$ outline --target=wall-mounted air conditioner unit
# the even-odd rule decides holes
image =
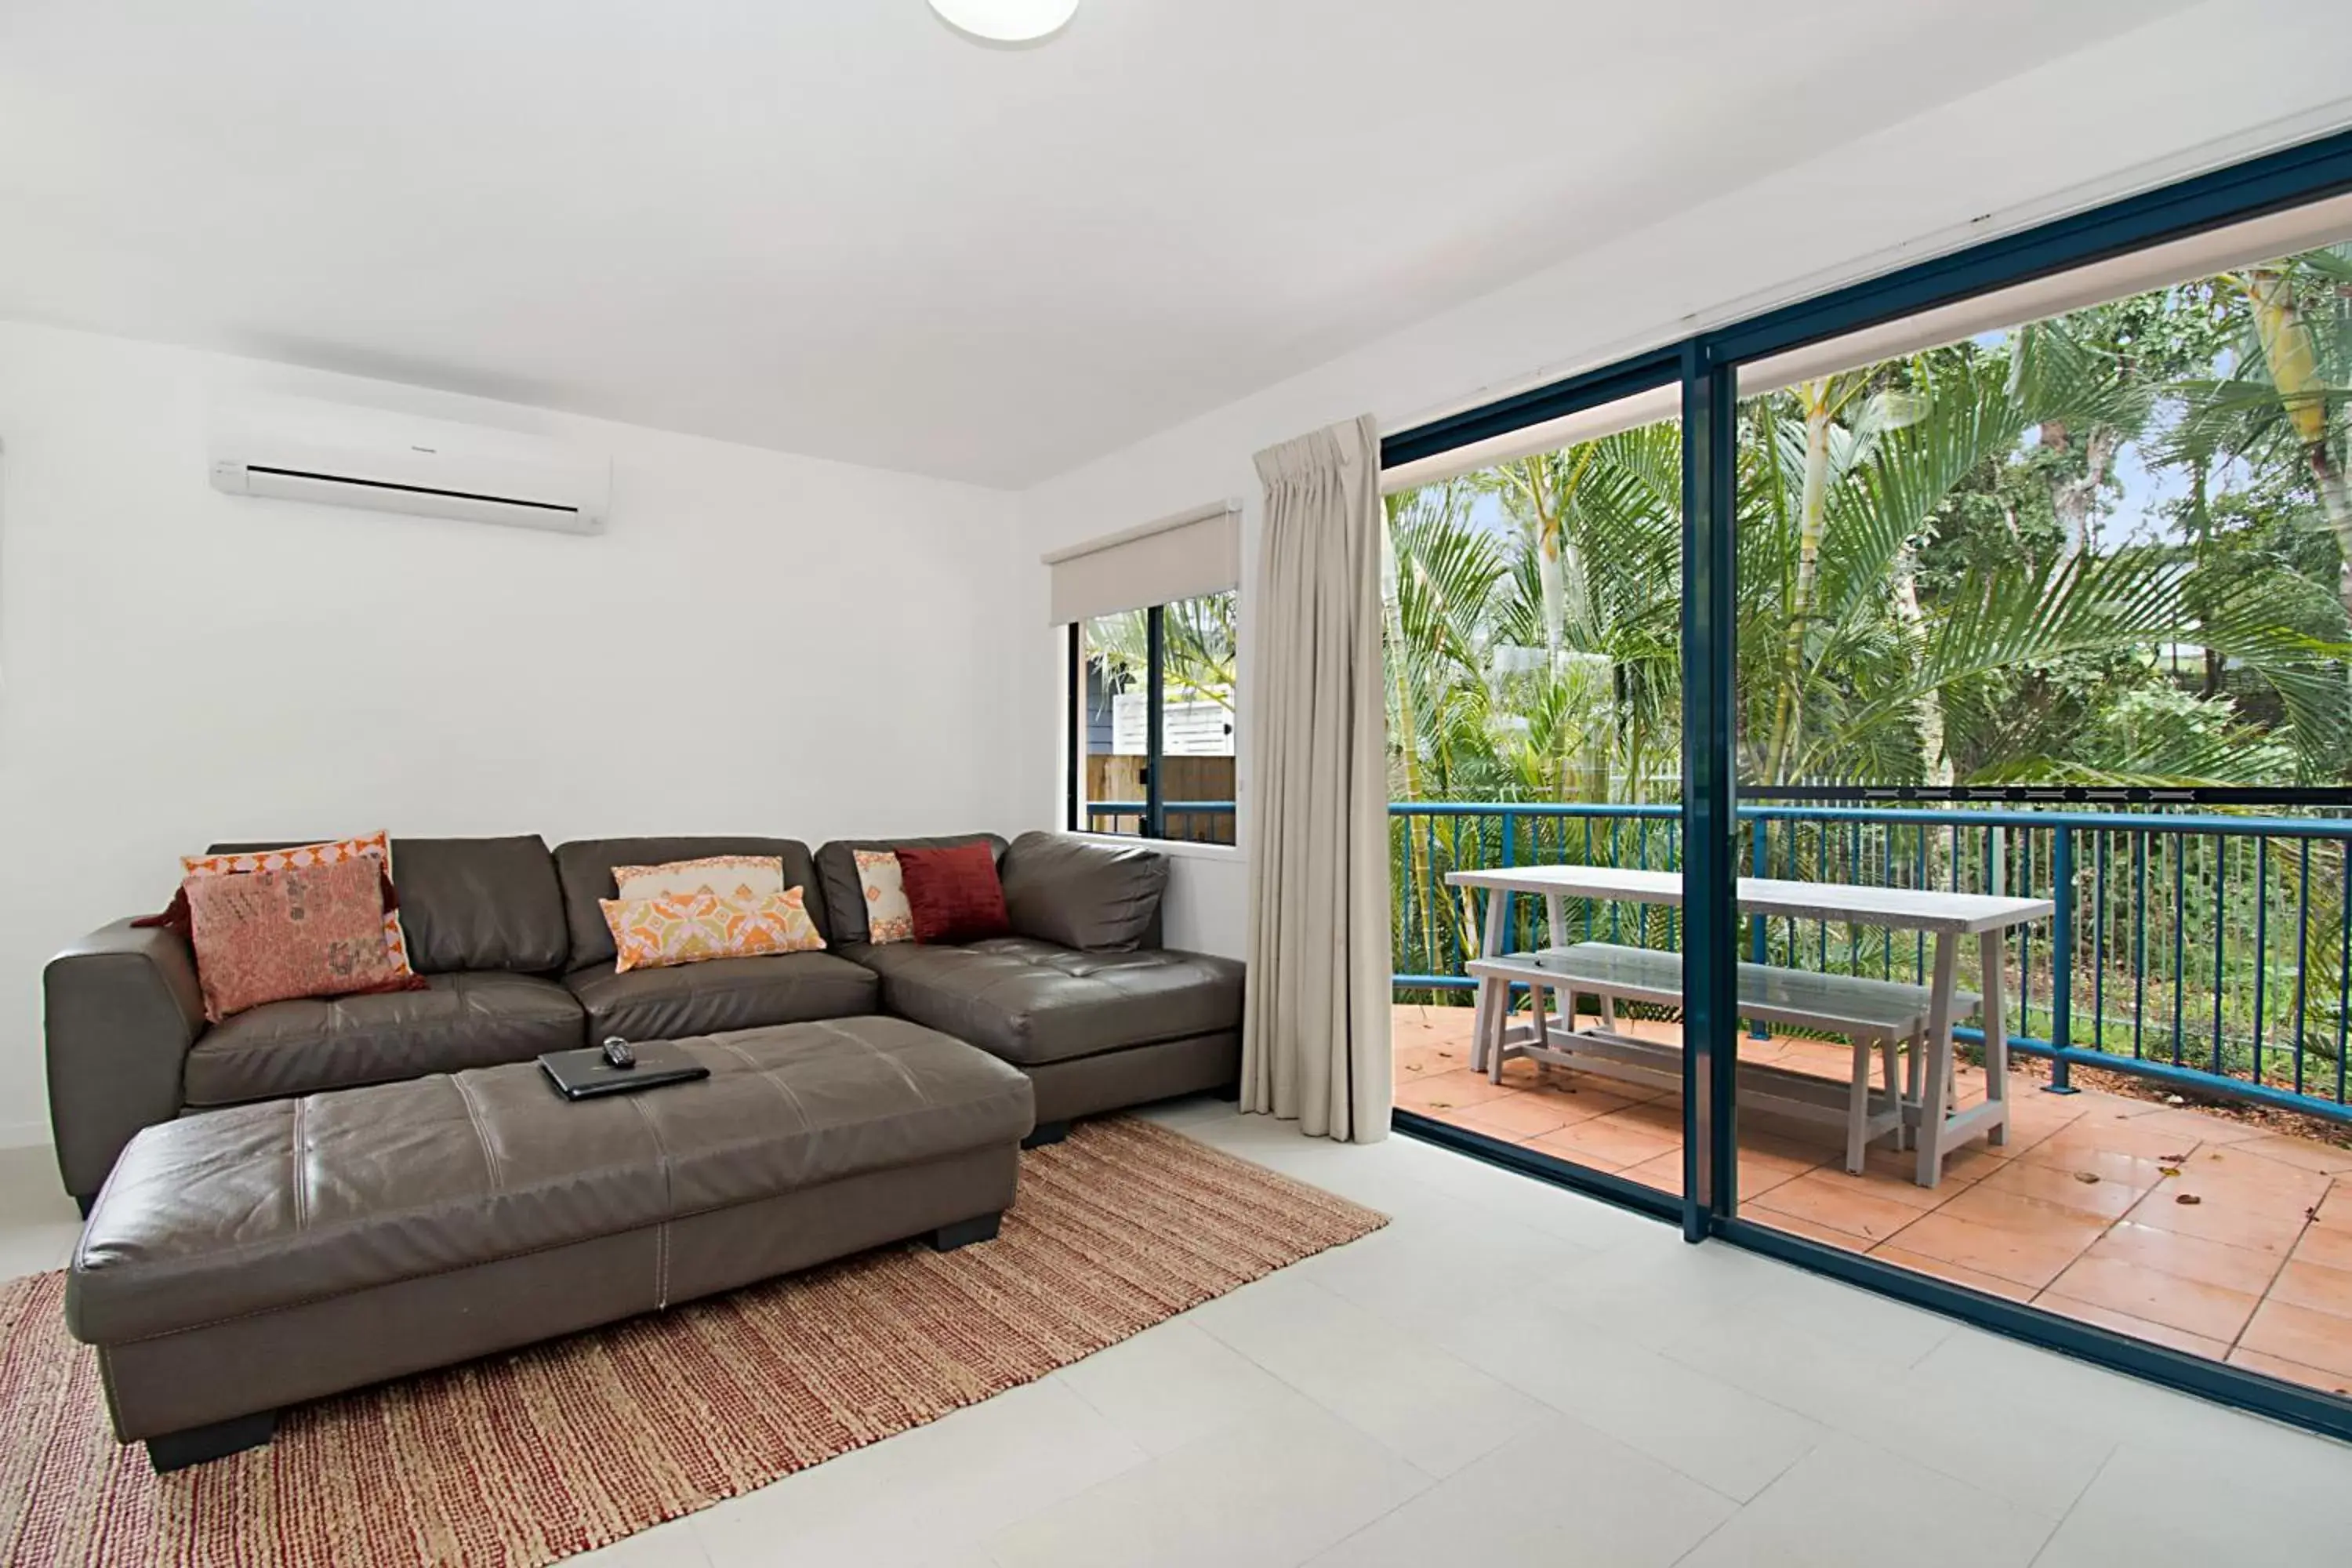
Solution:
[[[602,531],[609,502],[610,459],[541,438],[488,427],[412,417],[357,406],[288,399],[226,411],[216,425],[210,458],[210,483],[224,492],[586,534]]]

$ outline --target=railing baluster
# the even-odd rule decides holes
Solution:
[[[2265,836],[2256,837],[2255,922],[2256,952],[2252,1030],[2252,1079],[2257,1084],[2263,1081],[2263,1063],[2264,1040],[2263,1021],[2266,987],[2269,838]]]
[[[2338,1026],[2336,1055],[2336,1066],[2335,1098],[2341,1105],[2347,1099],[2347,1034],[2352,1034],[2352,839],[2346,840],[2339,857],[2339,921],[2341,928],[2341,951],[2339,956]]]
[[[2298,847],[2298,873],[2297,938],[2294,1011],[2294,1026],[2293,1043],[2294,1084],[2297,1094],[2305,1089],[2306,973],[2309,957],[2310,868],[2310,838],[2301,838]]]
[[[2056,912],[2053,923],[2052,952],[2052,1045],[2061,1053],[2071,1047],[2072,958],[2074,935],[2074,840],[2072,826],[2062,822],[2053,825],[2052,875]],[[2062,1054],[2053,1058],[2050,1093],[2072,1093],[2070,1064]]]
[[[2134,869],[2136,887],[2134,904],[2135,948],[2134,952],[2135,1004],[2133,1018],[2133,1055],[2136,1059],[2144,1059],[2144,1022],[2146,1007],[2146,952],[2148,911],[2147,891],[2148,834],[2144,830],[2133,836]]]
[[[2107,835],[2092,829],[2095,864],[2094,931],[2095,966],[2094,993],[2094,1049],[2104,1051],[2104,991],[2106,962],[2105,946],[2107,915],[2106,885]]]
[[[2223,1005],[2225,977],[2227,851],[2229,840],[2218,835],[2215,838],[2215,925],[2212,1064],[2210,1068],[2217,1076],[2223,1072]]]
[[[2177,1067],[2183,1066],[2185,1045],[2185,857],[2189,839],[2185,836],[2175,839],[2171,848],[2174,876],[2173,904],[2173,1039],[2172,1064]]]

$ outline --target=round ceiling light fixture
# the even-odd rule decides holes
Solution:
[[[982,42],[1003,44],[1032,44],[1050,37],[1067,24],[1076,10],[1079,0],[929,0],[933,11],[951,27]]]

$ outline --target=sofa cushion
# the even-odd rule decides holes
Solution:
[[[571,841],[559,846],[553,853],[570,936],[569,969],[576,972],[611,963],[616,950],[599,901],[617,897],[615,866],[650,866],[723,855],[773,857],[782,860],[783,886],[814,889],[818,879],[809,847],[795,839],[714,836],[710,837],[628,837]],[[808,912],[820,935],[832,940],[824,899],[808,890],[804,894]]]
[[[870,942],[862,879],[854,858],[858,850],[896,852],[904,847],[950,847],[978,842],[990,845],[992,855],[1001,858],[1006,842],[996,835],[982,833],[934,837],[831,841],[816,851],[815,862],[828,919],[826,933],[836,948],[845,943],[866,943]]]
[[[881,974],[881,1001],[887,1011],[962,1039],[1021,1066],[1039,1065],[1147,1043],[1235,1029],[1241,1023],[1243,965],[1223,958],[1163,950],[1088,954],[1020,936],[957,946],[908,945],[858,946],[847,953]]]
[[[562,901],[551,853],[539,835],[461,838],[392,838],[389,842],[406,959],[419,973],[504,969],[530,973],[549,973],[564,968],[569,949]],[[210,855],[248,854],[288,847],[300,839],[211,845]]]
[[[394,839],[393,848],[402,914],[408,934],[412,962],[420,973],[501,970],[548,974],[566,968],[570,942],[553,858],[543,839],[535,834],[499,837]]]
[[[873,972],[828,952],[800,952],[773,956],[718,959],[685,966],[616,973],[610,963],[567,975],[563,983],[586,1009],[591,1040],[614,1034],[632,1040],[661,1039],[876,1013],[878,982]]]
[[[1059,833],[1028,832],[1012,841],[999,869],[1013,932],[1087,952],[1130,952],[1152,943],[1170,870],[1165,855],[1139,846],[1102,844]]]
[[[958,943],[1012,935],[992,847],[981,842],[945,847],[907,846],[893,857],[899,865],[916,941],[925,943]]]
[[[321,1000],[274,1002],[232,1016],[205,1033],[188,1051],[184,1071],[184,1100],[193,1108],[227,1105],[529,1059],[543,1052],[583,1044],[583,1009],[568,991],[550,980],[498,972],[433,974],[425,990]]]

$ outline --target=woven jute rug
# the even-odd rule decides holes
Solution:
[[[1081,1122],[1066,1142],[1024,1155],[1019,1197],[996,1241],[940,1255],[922,1244],[896,1247],[619,1325],[291,1410],[270,1447],[162,1478],[109,1432],[92,1353],[65,1332],[60,1273],[0,1284],[0,1563],[32,1563],[289,1565],[544,1564],[711,1504],[1037,1378],[1270,1271],[1381,1227],[1384,1216],[1136,1119]]]

